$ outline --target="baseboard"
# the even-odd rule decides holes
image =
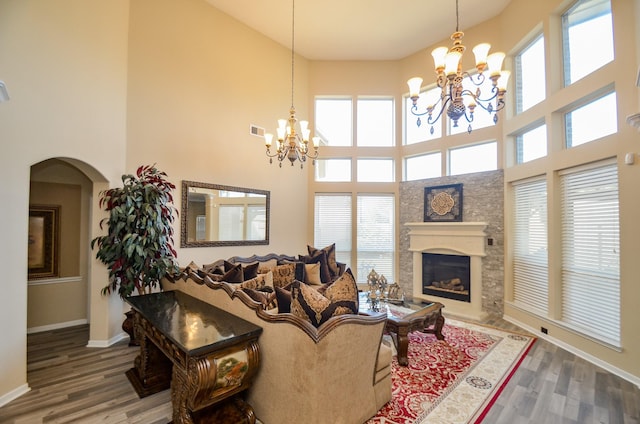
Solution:
[[[69,321],[42,326],[27,328],[27,334],[29,334],[53,330],[70,327],[87,324],[89,320],[85,319],[81,319],[79,320]]]
[[[31,390],[27,383],[1,396],[0,397],[0,407],[5,405],[23,395]]]
[[[89,340],[86,347],[93,348],[107,348],[123,340],[128,340],[129,336],[126,333],[122,332],[108,340]]]
[[[640,378],[633,375],[608,363],[569,344],[539,331],[509,316],[503,316],[504,320],[514,324],[536,335],[536,337],[543,339],[572,353],[577,356],[594,364],[617,376],[626,380],[640,388]]]

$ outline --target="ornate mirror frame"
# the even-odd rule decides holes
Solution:
[[[197,247],[240,246],[249,245],[269,245],[270,204],[270,191],[256,189],[237,187],[206,183],[183,180],[182,185],[181,235],[180,248]],[[208,190],[215,191],[224,191],[242,193],[261,196],[265,196],[264,202],[265,206],[264,239],[207,240],[195,240],[196,236],[189,233],[190,224],[189,219],[189,193],[204,192]],[[230,198],[243,198],[242,196],[234,197]]]

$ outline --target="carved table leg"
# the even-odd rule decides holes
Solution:
[[[397,353],[397,357],[399,365],[404,366],[408,366],[408,360],[407,356],[408,352],[408,346],[409,342],[408,337],[408,326],[400,326],[397,330],[396,337],[397,341],[396,343]]]
[[[443,335],[442,334],[442,329],[444,325],[445,321],[444,315],[443,317],[441,313],[439,313],[436,319],[434,326],[434,333],[437,339],[439,340],[443,340],[445,339]]]

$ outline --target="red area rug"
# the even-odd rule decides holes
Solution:
[[[367,424],[453,424],[480,423],[504,386],[520,364],[535,341],[533,337],[449,319],[442,330],[446,341],[438,341],[434,335],[417,332],[410,333],[408,356],[409,365],[405,367],[399,366],[395,355],[392,364],[392,399]]]

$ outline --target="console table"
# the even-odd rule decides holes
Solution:
[[[255,423],[254,411],[239,395],[250,386],[259,366],[259,349],[257,341],[262,328],[179,291],[164,292],[125,298],[134,311],[134,333],[140,345],[140,354],[135,358],[134,367],[125,374],[141,398],[170,388],[173,411],[173,423]]]

